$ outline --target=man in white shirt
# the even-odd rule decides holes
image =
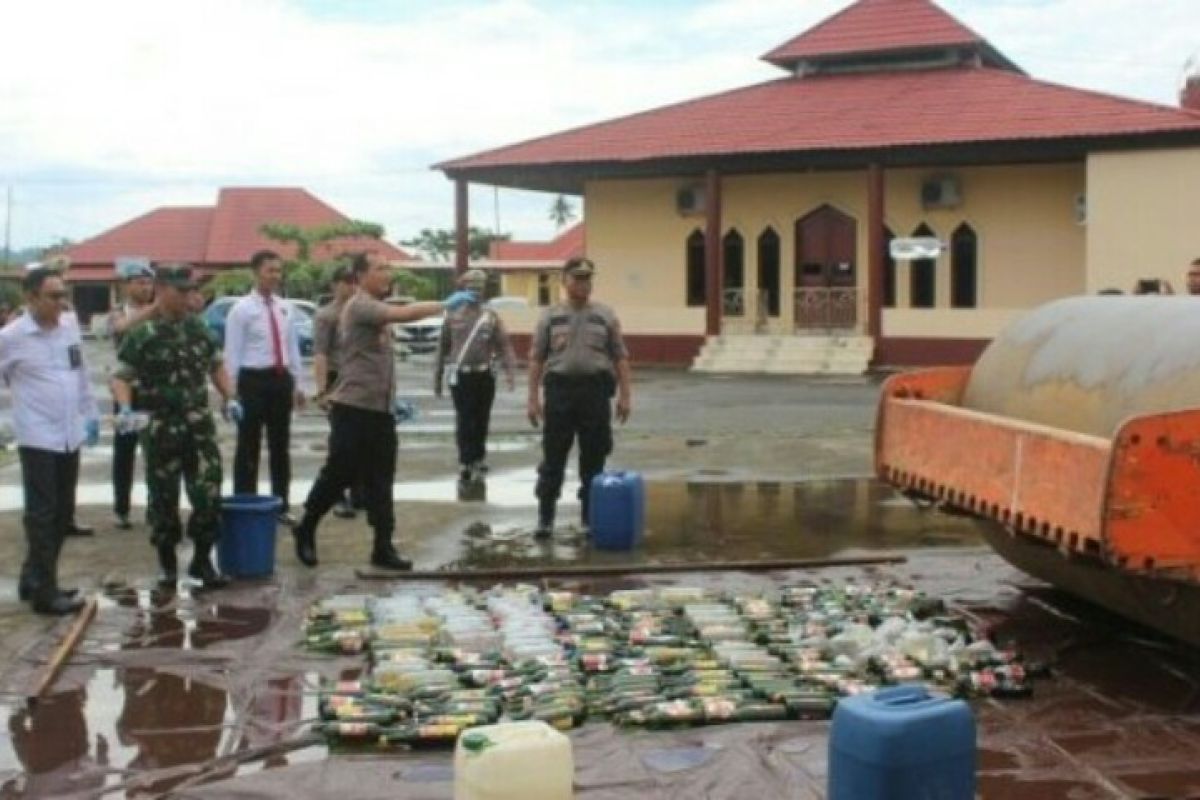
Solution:
[[[36,613],[66,614],[78,611],[83,602],[71,592],[58,589],[57,562],[75,503],[80,445],[97,443],[99,435],[99,417],[83,356],[80,329],[64,312],[67,294],[60,272],[44,268],[29,271],[23,282],[28,311],[0,330],[0,377],[12,388],[14,426],[22,470],[25,505],[24,524],[28,548],[18,587],[20,598],[29,600]]]
[[[257,494],[258,465],[263,429],[266,429],[272,494],[282,501],[280,521],[286,524],[294,522],[288,512],[290,477],[290,421],[293,408],[303,408],[304,396],[299,387],[302,366],[297,331],[292,317],[297,312],[276,294],[283,277],[282,258],[272,251],[264,250],[253,254],[251,265],[255,278],[255,288],[235,304],[226,319],[224,356],[229,375],[235,382],[237,394],[245,415],[239,426],[234,462],[234,492],[241,494]]]

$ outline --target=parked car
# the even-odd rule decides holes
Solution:
[[[442,314],[413,322],[393,324],[392,328],[395,341],[402,347],[405,354],[426,354],[436,352],[444,321]],[[386,299],[386,303],[403,306],[415,302],[415,298],[404,296],[393,296]]]
[[[303,300],[289,299],[284,300],[292,310],[301,356],[311,356],[313,352],[313,326],[316,307],[313,303]],[[203,318],[208,328],[219,341],[224,341],[226,319],[232,306],[241,297],[237,296],[225,296],[213,300],[203,313]]]
[[[528,299],[522,296],[498,296],[486,301],[486,306],[494,310],[511,309],[525,310],[531,308]]]

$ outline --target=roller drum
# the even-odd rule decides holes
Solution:
[[[963,397],[963,407],[1110,439],[1122,421],[1136,415],[1200,407],[1200,298],[1180,296],[1090,296],[1064,299],[1042,306],[1010,323],[986,349],[974,367]]]

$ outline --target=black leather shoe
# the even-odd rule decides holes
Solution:
[[[118,530],[130,530],[133,526],[127,514],[114,514],[114,527]]]
[[[389,542],[385,547],[377,544],[373,550],[370,561],[371,565],[380,568],[401,571],[408,571],[412,569],[412,562],[400,556]]]
[[[287,527],[294,527],[297,523],[296,518],[286,511],[282,511],[278,515],[277,519],[278,523]]]
[[[543,540],[550,539],[553,534],[553,520],[539,520],[534,530],[533,534],[535,539]]]
[[[336,517],[343,519],[353,519],[357,516],[357,512],[349,501],[343,501],[335,505],[333,512]]]
[[[48,615],[66,615],[78,612],[84,605],[82,599],[75,597],[69,597],[60,593],[55,595],[53,599],[46,601],[33,601],[32,608],[36,613]]]
[[[178,579],[178,566],[175,545],[160,545],[156,548],[160,567],[160,573],[158,580],[159,586],[174,586]]]
[[[226,587],[230,583],[230,579],[218,573],[211,563],[211,558],[205,553],[203,556],[197,555],[191,562],[188,569],[188,575],[192,578],[201,582],[203,589],[208,590],[218,589]]]
[[[72,522],[66,529],[66,536],[86,537],[93,536],[95,532],[94,528],[90,526],[82,525]]]
[[[296,558],[307,567],[317,567],[318,561],[315,545],[315,523],[306,518],[292,530],[295,541]]]

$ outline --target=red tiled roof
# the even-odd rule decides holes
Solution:
[[[581,222],[569,228],[550,241],[541,242],[535,241],[493,241],[490,246],[489,258],[494,261],[515,262],[563,262],[570,258],[581,256],[585,253],[585,224]]]
[[[145,256],[153,260],[198,262],[204,260],[213,212],[213,207],[161,207],[69,248],[65,251],[73,264],[112,264],[118,257],[133,256]]]
[[[104,279],[111,278],[112,263],[121,256],[143,256],[155,261],[188,261],[204,272],[211,268],[247,263],[254,252],[261,249],[272,249],[288,257],[294,254],[294,247],[270,240],[258,232],[261,226],[271,221],[309,227],[348,221],[347,217],[301,188],[225,188],[220,190],[216,207],[167,207],[156,209],[66,250],[72,264],[70,276],[75,279],[96,279],[96,270],[84,270],[84,265],[105,267]],[[311,255],[320,260],[345,252],[374,250],[395,261],[412,261],[412,255],[385,241],[362,238],[341,238],[318,246]]]
[[[266,238],[259,230],[263,224],[273,222],[293,224],[303,228],[348,221],[346,216],[301,188],[237,188],[221,188],[212,222],[205,261],[212,263],[248,263],[250,257],[256,250],[271,249],[288,256],[294,255],[294,248]],[[363,248],[368,240],[334,240],[311,254],[316,259],[347,250]],[[393,260],[409,260],[411,256],[388,242],[369,240],[370,248]]]
[[[1190,131],[1200,134],[1200,114],[1039,81],[1011,71],[988,68],[960,68],[791,77],[739,89],[551,135],[439,164],[438,168],[452,172],[480,168],[566,164],[640,162],[677,157],[851,150],[944,144],[1084,138]]]
[[[832,56],[942,47],[981,45],[986,43],[984,39],[929,0],[860,0],[763,56],[763,60],[783,66],[800,60]]]

